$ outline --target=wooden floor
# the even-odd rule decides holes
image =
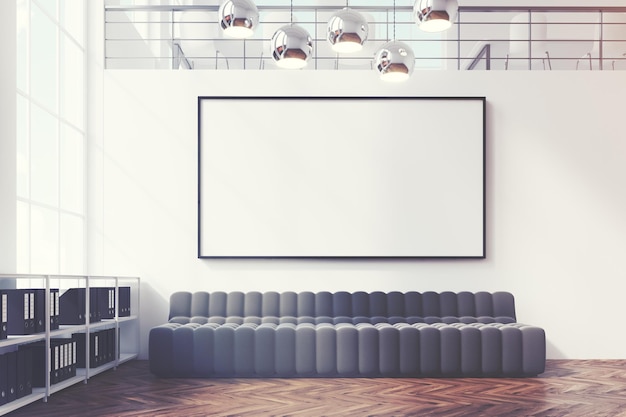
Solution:
[[[602,417],[626,416],[626,360],[595,361],[583,360],[549,360],[545,373],[536,378],[507,379],[288,379],[159,379],[149,374],[147,361],[133,361],[90,379],[88,384],[78,384],[51,396],[47,403],[37,402],[8,414],[12,417],[125,416],[405,416],[567,416]]]

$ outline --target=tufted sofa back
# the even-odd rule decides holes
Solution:
[[[170,321],[181,321],[185,318],[204,317],[323,317],[370,318],[374,317],[389,318],[410,318],[481,317],[492,318],[500,322],[516,322],[514,296],[507,292],[440,292],[379,292],[309,292],[226,292],[177,292],[171,295],[169,317]]]

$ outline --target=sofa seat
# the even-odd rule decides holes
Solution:
[[[228,309],[226,303],[208,315],[208,304],[195,302],[196,311],[179,306],[177,300],[188,295],[173,295],[169,322],[151,329],[149,339],[149,356],[151,373],[164,377],[513,377],[536,376],[545,370],[545,332],[539,327],[516,323],[511,294],[501,293],[489,294],[472,295],[473,303],[441,309],[441,294],[425,293],[432,303],[436,297],[438,308],[425,308],[423,293],[417,298],[412,292],[404,301],[414,302],[419,299],[421,305],[385,305],[384,314],[357,314],[335,315],[334,311],[348,313],[345,308],[317,309],[320,315],[282,315],[280,309],[266,312],[279,314],[245,315],[246,311],[263,314],[263,310],[240,308]],[[487,300],[488,307],[476,309],[475,300]],[[364,309],[355,308],[352,302],[350,313],[365,313]],[[333,294],[325,293],[317,299],[335,299]],[[458,294],[453,297],[447,292],[443,298],[458,300]],[[369,303],[370,313],[383,312],[379,305],[373,312]],[[211,297],[203,294],[197,298],[208,301]],[[390,299],[377,293],[373,298]],[[342,294],[338,298],[355,300]],[[283,312],[298,313],[298,308]],[[467,292],[460,297],[469,300]],[[290,292],[285,298],[293,299]],[[277,300],[273,293],[269,299]],[[399,299],[394,292],[392,298]]]

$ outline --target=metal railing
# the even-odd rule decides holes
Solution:
[[[416,70],[575,70],[626,69],[626,7],[532,7],[460,7],[456,24],[446,32],[433,34],[420,31],[414,20],[412,6],[349,6],[366,16],[369,27],[369,36],[362,51],[352,55],[334,53],[326,39],[327,23],[333,13],[344,7],[343,3],[334,6],[293,6],[259,6],[260,22],[253,37],[243,40],[224,37],[217,22],[218,6],[177,5],[163,6],[105,6],[105,68],[195,69],[225,70],[230,69],[260,70],[276,68],[269,52],[269,43],[272,35],[280,26],[288,24],[293,10],[294,21],[309,32],[313,40],[314,52],[307,70],[371,69],[374,53],[395,33],[397,39],[407,43],[416,54]]]

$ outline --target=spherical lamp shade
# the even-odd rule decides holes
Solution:
[[[332,16],[328,23],[328,34],[327,38],[333,50],[339,53],[349,53],[361,50],[368,36],[368,25],[366,20],[361,14],[354,10],[348,8],[344,8]]]
[[[393,40],[383,45],[378,51],[375,56],[374,67],[379,73],[382,80],[389,81],[403,81],[408,79],[412,73],[415,65],[415,56],[411,48],[406,44],[402,42]]]
[[[313,49],[312,39],[307,31],[301,27],[296,25],[287,25],[278,29],[274,34],[270,42],[272,59],[276,62],[276,65],[282,68],[295,69],[303,68],[312,55]]]
[[[252,0],[227,0],[221,4],[218,13],[220,25],[226,35],[236,38],[246,38],[253,35],[255,26],[259,23],[259,13],[257,8]]]
[[[420,29],[426,32],[439,32],[444,31],[450,28],[456,19],[458,8],[458,4],[457,0],[416,0],[414,7],[414,12],[416,21]]]

